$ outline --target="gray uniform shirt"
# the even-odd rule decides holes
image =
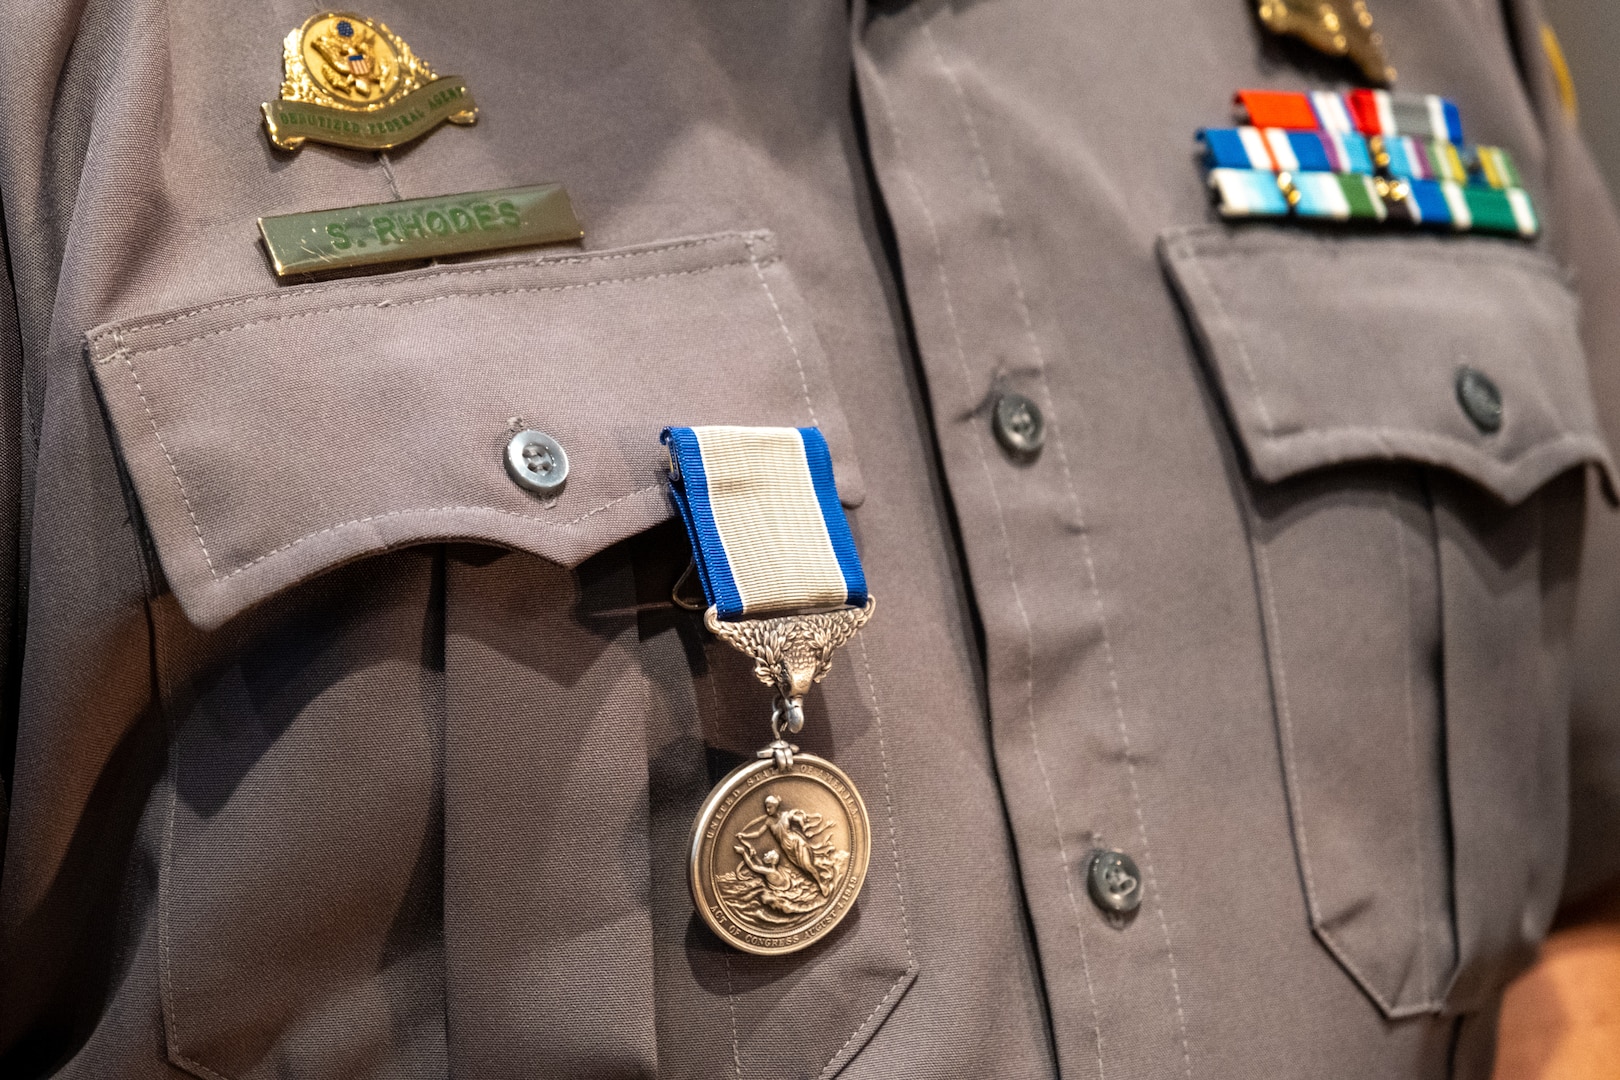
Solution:
[[[1373,7],[1404,88],[1454,97],[1473,139],[1512,151],[1547,227],[1542,242],[1216,223],[1191,146],[1196,127],[1227,123],[1234,89],[1340,87],[1349,70],[1263,34],[1244,0],[845,3],[396,1],[368,11],[477,94],[482,118],[386,155],[268,146],[258,108],[278,91],[281,38],[312,12],[290,1],[10,0],[0,11],[0,174],[10,277],[0,314],[7,822],[0,904],[0,1073],[71,1078],[582,1077],[1485,1077],[1500,987],[1527,962],[1558,907],[1620,874],[1618,539],[1597,478],[1609,470],[1600,417],[1620,415],[1620,229],[1554,92],[1532,0],[1384,0]],[[661,426],[817,424],[827,435],[879,612],[811,697],[802,744],[850,773],[873,813],[872,870],[855,912],[829,940],[788,958],[725,949],[693,916],[685,884],[686,830],[711,783],[766,741],[768,694],[669,594],[688,557],[660,477]],[[582,248],[510,254],[278,286],[253,229],[256,216],[546,181],[566,183],[588,232]],[[567,488],[541,499],[506,478],[500,452],[515,427],[542,428],[571,455]],[[1139,865],[1146,899],[1125,919],[1094,908],[1083,875],[1091,849],[1120,848]],[[1007,390],[1031,397],[1047,421],[1041,453],[1014,459],[992,435],[992,405]],[[1500,433],[1473,427],[1453,390],[1460,366],[1485,371],[1505,398]]]

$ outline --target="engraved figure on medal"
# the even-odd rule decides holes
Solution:
[[[797,753],[790,769],[777,768],[774,756],[744,765],[719,783],[696,820],[692,849],[691,884],[698,912],[722,939],[744,951],[766,955],[794,952],[827,934],[848,913],[864,882],[869,857],[870,829],[865,807],[849,778],[829,762],[811,755]]]
[[[786,871],[779,872],[790,875],[787,882],[770,876],[778,872],[770,869],[767,875],[774,887],[804,876],[818,889],[823,899],[842,880],[850,852],[836,848],[831,839],[821,840],[820,836],[834,827],[820,814],[783,806],[781,798],[773,794],[764,798],[764,814],[747,825],[737,836],[739,854],[749,854],[748,841],[768,832],[798,870],[798,876]],[[813,901],[807,910],[812,910],[820,903]]]

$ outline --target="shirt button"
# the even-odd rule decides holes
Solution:
[[[1503,400],[1499,389],[1493,381],[1483,373],[1471,367],[1464,366],[1458,370],[1456,378],[1456,391],[1459,402],[1467,416],[1482,433],[1491,434],[1500,430],[1503,418]]]
[[[1126,914],[1134,911],[1140,906],[1143,890],[1138,868],[1131,857],[1119,851],[1093,850],[1088,857],[1087,884],[1089,893],[1094,903],[1103,911],[1113,914]]]
[[[994,405],[993,428],[997,439],[1006,450],[1015,456],[1030,457],[1038,453],[1044,443],[1045,428],[1043,415],[1038,405],[1031,399],[1021,394],[1009,392],[999,396]]]
[[[524,430],[515,435],[507,444],[505,458],[507,472],[518,485],[529,490],[542,493],[554,493],[562,487],[568,476],[569,467],[567,455],[562,446],[544,433],[533,430]]]

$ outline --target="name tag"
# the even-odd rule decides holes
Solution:
[[[476,252],[579,240],[584,232],[560,183],[529,186],[265,217],[257,223],[277,275],[283,277]]]

